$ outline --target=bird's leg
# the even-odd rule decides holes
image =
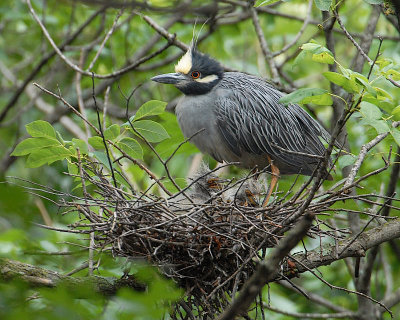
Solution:
[[[244,206],[257,207],[259,205],[254,195],[249,189],[245,189],[246,200]]]
[[[271,181],[269,186],[267,195],[262,205],[264,207],[266,207],[268,205],[269,199],[276,186],[279,179],[279,176],[280,172],[277,166],[275,166],[270,158],[268,156],[269,163],[270,161],[271,171]]]

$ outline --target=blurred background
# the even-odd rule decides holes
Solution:
[[[65,229],[77,216],[60,214],[57,191],[81,194],[76,181],[65,173],[69,171],[67,161],[58,161],[35,168],[26,167],[26,157],[10,156],[17,144],[29,137],[24,126],[36,120],[49,121],[65,140],[79,139],[86,141],[96,134],[58,98],[44,93],[33,82],[58,95],[81,112],[92,124],[97,124],[96,104],[100,110],[104,127],[127,122],[126,110],[131,117],[141,105],[150,100],[168,101],[167,111],[155,118],[168,132],[169,137],[153,145],[165,160],[184,139],[177,125],[173,110],[180,92],[172,86],[159,85],[149,80],[154,75],[171,72],[193,37],[199,37],[199,49],[220,61],[227,70],[236,70],[273,80],[282,91],[289,93],[300,88],[322,88],[333,94],[333,103],[311,103],[303,106],[330,131],[336,124],[350,93],[328,81],[322,72],[333,71],[331,64],[319,62],[300,47],[312,41],[330,49],[340,66],[367,76],[371,67],[344,33],[348,31],[373,60],[378,58],[379,73],[372,72],[371,81],[380,90],[377,99],[382,113],[376,121],[400,120],[400,89],[385,78],[384,72],[398,84],[400,79],[400,27],[393,7],[389,2],[368,0],[340,1],[336,4],[329,1],[258,1],[253,4],[243,1],[177,1],[151,0],[146,2],[41,0],[23,1],[2,0],[0,4],[0,256],[78,277],[86,277],[88,240],[85,236],[47,230],[36,224]],[[97,317],[113,319],[168,319],[168,301],[172,301],[182,293],[153,270],[134,266],[147,277],[155,279],[154,289],[146,295],[123,289],[112,300],[88,292],[90,298],[82,299],[65,288],[35,290],[22,283],[0,283],[0,319],[86,319]],[[328,188],[345,177],[363,145],[384,131],[375,123],[369,123],[363,114],[356,112],[347,123],[346,132],[341,137],[351,154],[336,163],[335,181],[323,184]],[[303,296],[277,283],[267,289],[273,306],[294,313],[326,312],[326,306],[311,303]],[[372,295],[378,300],[384,297],[387,287],[385,275],[400,268],[400,242],[392,240],[380,254],[374,270]],[[194,146],[185,144],[169,163],[170,174],[183,186],[188,175],[193,174],[203,160],[213,169],[217,164],[211,158],[199,154]],[[351,310],[357,310],[357,298],[342,291],[334,291],[310,274],[303,274],[301,284],[306,290],[324,297],[336,305]],[[382,159],[392,147],[392,161],[398,157],[398,141],[390,135],[370,152],[360,171],[361,176],[382,167]],[[95,258],[97,275],[119,277],[130,267],[127,260],[99,253]],[[354,288],[345,261],[340,261],[320,269],[327,281],[346,288]],[[391,178],[391,167],[363,185],[362,193],[385,193]],[[153,183],[137,165],[123,167],[137,189],[146,190]],[[159,177],[166,175],[164,167],[145,143],[141,143],[144,164]],[[254,25],[251,10],[255,10],[269,51],[267,60]],[[306,177],[285,177],[279,181],[279,189],[285,192],[295,183],[299,187]],[[336,7],[346,31],[341,28],[331,11],[322,11],[324,3]],[[346,210],[367,210],[372,204],[355,203],[347,205]],[[242,176],[247,172],[229,167],[224,174],[228,177]],[[293,316],[270,312],[267,319],[287,319]],[[391,287],[397,289],[400,281],[393,272]],[[339,217],[348,228],[345,212],[339,213]],[[37,189],[40,185],[51,191],[45,195]],[[400,319],[398,306],[393,309],[395,319]],[[60,52],[56,52],[48,40],[50,36]],[[155,186],[151,191],[162,196],[163,192]],[[34,15],[42,22],[48,36],[44,33]],[[323,28],[332,27],[327,38]],[[85,72],[76,72],[69,62]],[[139,86],[129,101],[127,97]],[[163,298],[167,303],[154,304]],[[271,73],[271,66],[277,70],[277,74]],[[396,181],[394,188],[398,190],[400,184]],[[397,209],[390,214],[399,216]]]

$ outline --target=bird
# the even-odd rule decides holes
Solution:
[[[202,162],[196,172],[187,178],[187,182],[188,188],[185,192],[185,194],[181,193],[168,200],[167,204],[173,213],[180,215],[186,213],[193,208],[194,205],[199,206],[211,203],[217,204],[229,204],[234,203],[241,206],[252,207],[258,206],[257,196],[260,194],[261,188],[259,182],[252,177],[245,177],[237,181],[224,179],[216,175],[214,171],[210,171],[206,163]]]
[[[326,149],[320,138],[329,143],[331,135],[298,104],[291,103],[287,105],[278,102],[285,94],[277,89],[272,83],[260,77],[240,72],[226,72],[217,60],[199,51],[196,44],[192,42],[188,49],[175,66],[175,72],[153,76],[151,80],[160,83],[173,85],[184,94],[175,107],[175,113],[183,135],[203,153],[208,154],[218,162],[236,163],[240,167],[260,170],[268,168],[272,176],[263,205],[267,206],[271,195],[281,175],[299,174],[311,177]],[[333,180],[325,167],[323,173],[324,179]],[[328,158],[328,165],[332,164]]]

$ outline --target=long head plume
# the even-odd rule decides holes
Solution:
[[[184,73],[182,74],[187,74],[189,73],[191,69],[193,64],[192,61],[193,54],[197,49],[197,44],[201,33],[205,25],[209,20],[208,18],[202,25],[197,35],[195,31],[197,20],[195,22],[193,29],[193,33],[191,43],[190,43],[188,51],[182,56],[175,67],[175,72]]]
[[[197,22],[197,18],[196,20],[193,28],[193,32],[191,44],[192,47],[196,48],[201,34],[204,27],[208,22],[210,19],[211,18],[207,18],[201,26],[199,31],[198,32],[196,37],[195,30]]]

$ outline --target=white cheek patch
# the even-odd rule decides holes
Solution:
[[[203,78],[195,79],[195,81],[202,83],[209,83],[213,81],[218,79],[218,76],[214,74],[213,75],[209,75]]]
[[[177,65],[175,67],[175,72],[179,73],[188,74],[190,71],[192,67],[192,51],[190,48],[182,57],[179,61]]]

